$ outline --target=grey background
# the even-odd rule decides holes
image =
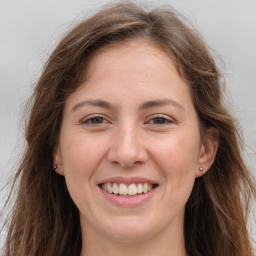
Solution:
[[[23,114],[24,103],[31,93],[47,58],[65,31],[85,17],[95,12],[95,8],[99,8],[103,4],[110,3],[110,1],[72,0],[74,1],[60,0],[51,1],[47,0],[29,0],[0,0],[0,189],[12,176],[22,152],[24,143],[23,134],[24,121]],[[203,36],[206,41],[214,51],[214,55],[221,56],[225,65],[220,60],[219,62],[226,79],[226,101],[231,111],[241,124],[246,145],[245,150],[245,156],[252,172],[256,175],[256,77],[256,0],[175,0],[164,1],[136,1],[147,4],[161,5],[170,4],[190,19]],[[2,207],[7,191],[7,187],[0,191],[0,208]],[[255,237],[256,232],[255,219],[250,223],[250,232]],[[2,232],[0,239],[4,236],[4,232]],[[1,216],[0,225],[3,219]]]

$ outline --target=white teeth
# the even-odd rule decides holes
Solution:
[[[119,194],[122,195],[127,195],[128,194],[128,190],[126,185],[124,184],[120,184],[119,187]]]
[[[116,183],[114,183],[113,186],[113,192],[114,194],[118,194],[119,193],[119,189]]]
[[[144,183],[143,188],[143,193],[147,193],[148,191],[148,184],[146,183]]]
[[[142,193],[143,191],[143,185],[141,184],[139,184],[137,188],[137,193]]]
[[[122,195],[127,195],[132,196],[138,194],[146,193],[152,190],[154,185],[146,183],[132,184],[129,185],[125,184],[122,183],[118,185],[117,183],[105,183],[107,184],[102,184],[102,189],[103,189],[109,193],[112,193]]]
[[[130,184],[128,188],[128,195],[136,195],[137,193],[137,188],[135,184]]]
[[[104,189],[110,193],[113,193],[113,189],[110,183],[106,183],[108,184],[105,184],[106,189]],[[106,187],[106,185],[107,185],[107,186]]]

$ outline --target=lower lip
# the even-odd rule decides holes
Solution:
[[[155,188],[148,192],[144,194],[143,193],[138,195],[130,196],[120,196],[106,192],[106,191],[99,187],[99,188],[107,200],[114,204],[115,205],[123,207],[134,207],[139,206],[150,200],[154,193],[157,188]]]

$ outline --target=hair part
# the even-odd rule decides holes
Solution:
[[[221,75],[205,44],[196,31],[174,10],[165,8],[147,11],[137,5],[129,2],[115,4],[106,8],[76,26],[63,38],[50,57],[32,95],[32,103],[30,116],[26,129],[26,138],[27,144],[25,152],[14,181],[19,180],[18,194],[13,211],[4,255],[8,256],[15,255],[25,256],[29,255],[48,256],[80,255],[81,247],[81,230],[78,210],[68,193],[64,178],[53,171],[52,153],[58,143],[64,105],[68,97],[81,86],[88,77],[87,73],[91,58],[103,47],[132,40],[141,40],[161,47],[173,60],[181,77],[189,84],[193,101],[200,123],[201,134],[207,127],[215,127],[219,133],[219,138],[213,138],[219,140],[219,148],[214,162],[210,170],[202,178],[197,178],[191,195],[186,205],[184,232],[186,249],[190,256],[249,256],[253,255],[252,247],[246,225],[250,199],[256,196],[255,183],[244,162],[241,155],[240,136],[234,120],[223,105],[222,98]]]

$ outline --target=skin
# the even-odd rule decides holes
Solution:
[[[80,88],[69,97],[65,105],[60,135],[59,144],[53,154],[54,161],[57,165],[56,171],[65,177],[68,189],[73,200],[79,209],[82,231],[82,249],[81,256],[104,255],[162,255],[183,256],[187,255],[185,250],[183,228],[185,205],[192,190],[195,179],[205,173],[209,168],[214,160],[217,148],[217,142],[206,138],[203,144],[200,138],[199,128],[197,116],[190,93],[189,87],[178,74],[170,57],[159,48],[148,43],[139,41],[133,41],[113,46],[109,46],[102,49],[92,58],[89,69],[90,77]],[[115,176],[130,177],[144,177],[157,182],[158,186],[151,198],[141,205],[134,207],[122,207],[114,205],[106,200],[97,184],[101,181]],[[112,105],[109,109],[102,105],[85,103],[86,100],[102,100]],[[146,108],[144,102],[163,100],[167,99],[171,101],[164,104],[152,104]],[[217,131],[210,129],[205,132],[209,135]],[[204,171],[199,170],[200,166],[204,167]]]

